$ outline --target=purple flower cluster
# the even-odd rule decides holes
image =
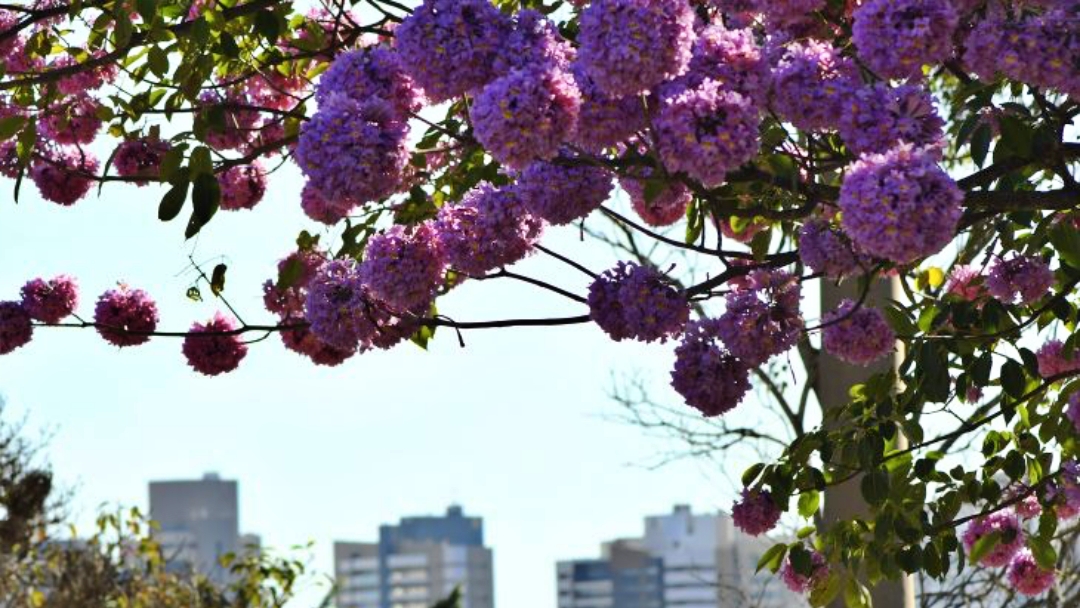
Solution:
[[[801,25],[806,22],[809,16],[825,7],[825,0],[755,0],[754,3],[757,10],[765,14],[770,29],[779,30]]]
[[[1049,340],[1036,353],[1039,375],[1044,378],[1050,378],[1071,372],[1080,371],[1080,353],[1074,353],[1067,359],[1064,354],[1064,344],[1058,340]]]
[[[425,0],[395,30],[395,44],[403,66],[432,102],[439,103],[483,86],[496,76],[496,65],[512,27],[512,21],[487,0]]]
[[[1034,304],[1049,292],[1054,282],[1054,276],[1048,265],[1040,258],[1015,254],[1007,258],[998,258],[991,267],[985,281],[986,288],[990,295],[1005,304],[1014,304],[1019,297],[1020,304]]]
[[[1008,580],[1012,587],[1025,596],[1034,596],[1042,594],[1054,585],[1057,576],[1053,569],[1044,569],[1038,564],[1031,551],[1025,547],[1016,554],[1008,568]]]
[[[718,334],[729,351],[749,366],[759,366],[775,355],[785,352],[796,344],[805,324],[800,313],[801,286],[798,278],[784,271],[757,270],[751,273],[749,287],[731,292],[726,297],[726,311],[719,319]]]
[[[823,347],[836,358],[854,365],[866,366],[894,351],[896,338],[895,334],[882,314],[878,309],[864,306],[855,309],[856,303],[845,298],[837,309],[824,315]]]
[[[391,318],[381,303],[376,300],[364,285],[359,272],[359,265],[351,258],[327,262],[308,285],[305,306],[305,316],[315,337],[335,348],[345,351],[358,349],[365,350],[372,346],[377,338],[391,322]]]
[[[519,175],[516,187],[521,202],[530,213],[555,225],[564,225],[585,217],[604,203],[609,196],[613,187],[613,176],[607,169],[587,164],[572,165],[540,161],[532,164]]]
[[[193,324],[182,345],[182,351],[189,365],[196,371],[208,376],[214,376],[236,370],[249,349],[239,335],[224,333],[233,331],[237,328],[233,321],[225,317],[219,312],[207,323],[197,323]]]
[[[460,204],[443,206],[439,212],[436,227],[450,267],[465,274],[479,276],[497,268],[515,263],[529,254],[542,233],[544,223],[525,209],[515,189],[507,187],[497,188],[485,181],[466,194]]]
[[[520,170],[536,159],[551,159],[557,154],[562,143],[571,138],[578,123],[581,102],[580,93],[570,73],[556,68],[541,68],[517,70],[488,84],[476,98],[469,112],[476,138],[498,162]]]
[[[400,186],[408,159],[407,141],[408,129],[405,123],[395,119],[391,107],[384,102],[373,100],[362,104],[344,95],[333,94],[325,98],[318,111],[301,127],[296,159],[312,186],[329,200],[347,200],[359,204],[377,200],[394,193]]]
[[[377,97],[389,103],[399,118],[406,119],[410,113],[418,111],[422,107],[423,93],[404,70],[399,55],[394,51],[379,45],[340,53],[320,78],[315,94],[317,102],[322,105],[332,94],[340,93],[362,103],[373,97]]]
[[[750,29],[728,29],[719,25],[711,25],[702,30],[695,42],[687,74],[680,79],[687,87],[696,87],[708,78],[724,83],[724,87],[750,98],[758,106],[763,104],[767,95],[770,70],[762,49],[757,43]]]
[[[562,70],[568,69],[576,54],[574,48],[559,32],[556,26],[540,12],[530,9],[520,10],[515,16],[513,29],[495,63],[495,71],[501,75],[517,69],[533,68],[538,66],[551,67]]]
[[[220,209],[228,211],[254,208],[262,199],[265,193],[267,184],[265,172],[259,162],[250,164],[230,167],[220,174],[219,178],[220,186]]]
[[[653,171],[649,170],[643,172],[642,180],[623,176],[619,181],[620,185],[629,195],[633,209],[648,225],[659,227],[672,225],[684,217],[693,196],[689,188],[684,184],[674,180],[650,181],[648,177]],[[649,192],[651,183],[657,187],[656,192]]]
[[[21,304],[17,302],[6,301],[0,303],[0,355],[5,355],[26,344],[32,339],[33,329],[31,316]]]
[[[382,301],[393,310],[404,311],[428,308],[443,278],[446,262],[438,236],[432,222],[428,221],[409,230],[403,226],[397,225],[384,232],[371,237],[365,250],[365,256],[359,270],[359,276],[374,297]]]
[[[804,594],[814,589],[825,582],[829,575],[829,567],[823,555],[816,551],[811,551],[811,574],[807,576],[797,572],[791,562],[790,553],[785,559],[781,567],[780,576],[786,587],[794,593]]]
[[[78,287],[74,278],[66,275],[61,275],[47,281],[38,277],[30,281],[21,288],[21,304],[28,314],[34,319],[40,322],[54,324],[59,322],[73,313],[78,305]]]
[[[99,168],[98,160],[89,152],[76,149],[63,149],[50,152],[43,158],[35,160],[30,167],[29,174],[40,192],[43,198],[62,206],[71,206],[83,198],[90,190],[94,183],[91,176],[96,174]]]
[[[747,534],[755,537],[773,530],[781,517],[781,510],[774,502],[769,492],[764,490],[755,490],[743,489],[740,501],[733,505],[731,515],[735,526]]]
[[[577,128],[572,137],[573,141],[587,150],[597,152],[625,141],[646,125],[645,107],[641,99],[636,96],[610,97],[596,85],[594,81],[578,66],[574,66],[573,73],[581,95],[581,102]]]
[[[856,88],[843,102],[839,125],[839,131],[847,147],[855,154],[874,153],[883,153],[901,141],[919,147],[943,147],[944,122],[937,113],[930,92],[922,86],[908,84],[892,87],[882,82],[876,85]]]
[[[1074,9],[1064,6],[1056,6],[1042,13],[1019,18],[992,13],[975,25],[966,39],[964,63],[982,79],[991,80],[1002,74],[1014,80],[1043,88],[1055,89],[1070,96],[1074,100],[1080,99],[1080,71],[1076,67],[1080,61],[1080,36],[1077,32],[1077,16]]]
[[[870,261],[868,257],[857,252],[848,238],[828,221],[821,218],[815,218],[807,221],[801,229],[799,239],[799,255],[803,263],[814,272],[819,272],[830,278],[837,279],[860,273]]]
[[[866,0],[853,13],[854,22],[852,39],[860,57],[868,67],[882,77],[899,79],[920,77],[922,65],[940,63],[951,58],[953,50],[953,35],[960,20],[950,0]]]
[[[663,342],[681,332],[689,319],[690,305],[686,298],[667,277],[654,268],[626,262],[619,262],[617,266],[599,275],[589,288],[588,302],[591,317],[613,340],[634,339],[647,342],[659,340]]]
[[[865,155],[851,165],[841,187],[839,205],[843,213],[842,226],[857,248],[868,253],[903,265],[938,252],[952,240],[962,212],[963,193],[953,180],[936,163],[932,153],[902,143],[886,153]]]
[[[772,107],[786,120],[802,130],[828,130],[837,128],[843,99],[858,83],[858,74],[851,60],[841,56],[839,52],[827,42],[815,40],[807,40],[789,44],[780,55],[772,72],[771,87]]]
[[[83,95],[66,101],[51,108],[44,116],[41,122],[42,133],[54,142],[62,144],[89,144],[93,142],[101,128],[103,122],[97,115],[97,111],[100,105],[92,96]]]
[[[723,183],[728,172],[737,168],[755,155],[759,148],[758,129],[758,112],[750,98],[724,88],[722,82],[707,80],[696,88],[684,90],[677,94],[665,99],[653,124],[658,149],[666,168],[674,172],[684,172],[707,187],[716,187]]]
[[[700,411],[704,417],[713,417],[726,413],[738,405],[750,388],[749,371],[746,365],[724,349],[718,342],[718,320],[707,319],[689,322],[686,326],[681,344],[675,350],[676,361],[671,375],[673,388],[684,398],[686,404]]]
[[[685,71],[690,60],[694,38],[694,12],[688,0],[595,0],[581,13],[578,62],[601,89],[613,98],[644,93],[663,82],[678,76]]]
[[[149,138],[142,138],[125,141],[118,146],[113,157],[113,165],[116,169],[118,175],[128,178],[144,178],[134,182],[140,187],[146,185],[147,180],[154,180],[158,178],[161,164],[164,157],[171,149],[171,145],[167,142]]]
[[[1075,392],[1069,396],[1066,410],[1065,411],[1066,418],[1072,423],[1077,433],[1080,433],[1080,392]]]
[[[979,267],[971,265],[957,265],[951,270],[946,287],[946,291],[966,301],[975,301],[983,295],[982,274]]]
[[[962,538],[964,546],[970,551],[979,539],[994,532],[1000,533],[1002,537],[992,550],[983,557],[979,563],[987,567],[1001,567],[1009,563],[1013,557],[1024,545],[1024,535],[1018,518],[1014,512],[999,511],[978,518],[970,523],[964,532]]]
[[[144,290],[132,289],[122,283],[118,288],[107,291],[99,297],[95,309],[95,323],[98,333],[108,342],[119,347],[135,346],[149,341],[150,337],[147,333],[155,331],[159,319],[156,304]]]

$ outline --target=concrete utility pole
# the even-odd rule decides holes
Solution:
[[[822,350],[819,357],[816,393],[823,409],[843,407],[849,399],[848,392],[852,385],[863,382],[873,374],[898,365],[902,355],[898,352],[895,356],[869,368],[857,367],[838,360]],[[843,484],[827,489],[824,502],[824,521],[827,526],[839,520],[866,513],[866,506],[860,491],[860,477]],[[907,576],[899,582],[885,581],[872,590],[873,608],[915,608],[914,577]],[[845,281],[840,287],[827,281],[822,281],[820,302],[822,313],[836,309],[845,297],[857,302],[859,295],[857,281]],[[884,307],[898,287],[894,279],[883,279],[873,282],[865,302],[866,306]],[[843,598],[833,601],[832,608],[843,608]],[[900,435],[897,439],[905,445],[907,441]]]

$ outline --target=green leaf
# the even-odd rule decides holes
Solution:
[[[195,176],[192,192],[192,201],[194,209],[185,233],[186,237],[190,238],[199,232],[210,220],[217,211],[220,203],[220,187],[216,178],[213,174],[201,173]]]
[[[763,554],[757,563],[755,572],[760,572],[762,569],[767,567],[771,572],[776,573],[782,564],[788,550],[788,545],[780,543],[773,546]]]
[[[1080,232],[1070,226],[1066,222],[1061,222],[1054,226],[1050,231],[1050,240],[1057,252],[1059,257],[1074,268],[1080,269]]]
[[[159,205],[158,214],[159,221],[167,222],[173,220],[178,216],[188,195],[188,183],[186,180],[173,186],[163,197]]]
[[[266,39],[271,45],[275,44],[281,33],[281,25],[277,16],[272,11],[262,11],[255,14],[254,23],[256,31]]]
[[[1007,114],[999,117],[999,122],[1001,133],[1001,143],[1015,155],[1024,158],[1030,158],[1033,150],[1034,134],[1033,130],[1016,116]]]
[[[808,599],[811,605],[815,607],[822,607],[827,605],[838,597],[843,587],[844,581],[843,577],[835,570],[830,570],[824,584],[817,584],[813,585],[810,591]]]
[[[992,132],[988,124],[983,123],[978,126],[972,135],[971,142],[971,151],[972,159],[977,166],[982,168],[985,163],[992,137]]]
[[[1002,540],[1002,533],[999,531],[994,531],[979,538],[972,547],[969,553],[969,560],[973,563],[978,563],[990,553]]]
[[[1006,393],[1014,398],[1019,398],[1023,396],[1026,388],[1026,379],[1023,366],[1019,363],[1010,359],[1001,367],[1001,383],[1002,387]]]
[[[148,24],[152,23],[157,11],[157,0],[136,0],[136,10],[142,18],[144,22]]]
[[[860,483],[861,492],[865,500],[872,505],[876,505],[883,502],[888,498],[890,487],[890,479],[887,471],[879,468],[864,475]]]
[[[849,608],[870,608],[871,604],[871,597],[869,591],[858,581],[853,578],[849,578],[845,587],[844,594],[845,605]]]
[[[220,296],[225,287],[225,278],[227,267],[224,263],[220,263],[215,266],[212,272],[210,285],[212,293],[216,296]]]
[[[812,491],[801,494],[798,501],[798,511],[801,516],[805,518],[811,518],[817,513],[820,503],[820,494],[816,491]]]
[[[756,463],[744,471],[741,480],[744,487],[749,487],[758,477],[765,468],[765,463]]]
[[[190,158],[189,164],[192,174],[213,174],[213,165],[210,150],[204,146],[200,146],[192,151]]]
[[[1027,544],[1040,567],[1047,570],[1052,570],[1056,568],[1057,560],[1057,553],[1052,544],[1043,538],[1035,537],[1028,537]]]
[[[0,119],[0,140],[7,140],[21,130],[26,120],[25,117],[18,115],[14,115]]]
[[[971,370],[970,376],[977,386],[985,386],[989,383],[990,375],[992,368],[992,357],[990,351],[984,351],[976,360]]]
[[[147,64],[150,69],[157,77],[162,78],[167,76],[169,69],[169,61],[166,52],[156,45],[149,48],[147,56]]]
[[[791,547],[789,551],[789,559],[792,569],[798,574],[809,577],[813,572],[813,562],[811,554],[802,544],[796,544]]]

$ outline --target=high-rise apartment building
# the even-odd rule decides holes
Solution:
[[[426,608],[449,595],[458,585],[462,591],[462,608],[493,608],[492,551],[484,546],[482,518],[466,517],[460,507],[450,506],[444,516],[406,517],[396,525],[380,526],[378,542],[335,542],[335,570],[338,586],[338,608]]]
[[[669,515],[646,517],[643,538],[614,541],[603,545],[601,559],[579,560],[560,562],[557,566],[558,608],[737,608],[742,606],[760,608],[780,608],[798,601],[767,573],[754,574],[759,557],[772,545],[767,541],[747,536],[736,530],[730,517],[723,514],[694,515],[688,506],[678,505]]]
[[[218,561],[226,553],[238,554],[259,542],[257,536],[239,534],[237,481],[222,480],[216,473],[208,473],[201,480],[157,481],[149,483],[150,518],[161,525],[155,536],[161,546],[163,555],[172,569],[193,569],[222,584],[229,582],[229,573]]]

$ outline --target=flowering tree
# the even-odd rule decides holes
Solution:
[[[677,341],[670,382],[689,410],[723,420],[780,354],[796,349],[808,373],[822,354],[876,370],[814,428],[801,428],[777,457],[749,468],[733,515],[744,532],[764,534],[787,509],[813,519],[825,489],[856,480],[869,509],[858,516],[807,526],[794,543],[776,545],[761,561],[817,606],[841,596],[851,607],[868,604],[867,586],[915,572],[938,580],[963,567],[1004,568],[1015,591],[1037,597],[1055,585],[1057,523],[1080,512],[1077,436],[1080,426],[1075,290],[1080,283],[1076,119],[1080,112],[1080,5],[1074,0],[601,0],[587,1],[367,0],[357,9],[334,2],[307,10],[279,0],[41,0],[1,7],[0,50],[3,60],[0,172],[12,179],[16,198],[28,177],[48,202],[73,206],[94,188],[161,186],[160,220],[186,217],[184,237],[197,235],[218,213],[256,208],[276,167],[295,161],[307,180],[299,203],[311,220],[341,229],[335,252],[305,231],[264,287],[270,322],[250,324],[223,313],[186,331],[162,330],[152,296],[132,285],[99,296],[91,318],[77,316],[79,290],[70,276],[30,280],[17,300],[0,303],[0,354],[25,346],[37,330],[60,325],[92,328],[116,347],[131,348],[156,337],[182,337],[182,352],[194,371],[213,376],[236,369],[248,352],[247,336],[271,333],[317,365],[337,365],[365,351],[430,340],[438,327],[466,330],[595,323],[614,340]],[[436,313],[439,296],[494,277],[522,281],[581,304],[580,316],[466,321]],[[543,245],[544,227],[579,223],[603,215],[632,243],[650,240],[687,257],[702,277],[670,268],[639,247],[613,268],[598,272]],[[509,269],[528,255],[548,255],[592,281],[587,293],[575,293]],[[843,285],[853,296],[815,319],[804,319],[801,290],[810,281]],[[201,277],[222,301],[226,268],[220,265]],[[881,280],[893,281],[902,293],[887,301],[867,297]],[[632,212],[608,202],[617,190],[629,196]],[[105,141],[111,154],[98,159],[88,147]],[[982,446],[954,465],[952,450]]]

